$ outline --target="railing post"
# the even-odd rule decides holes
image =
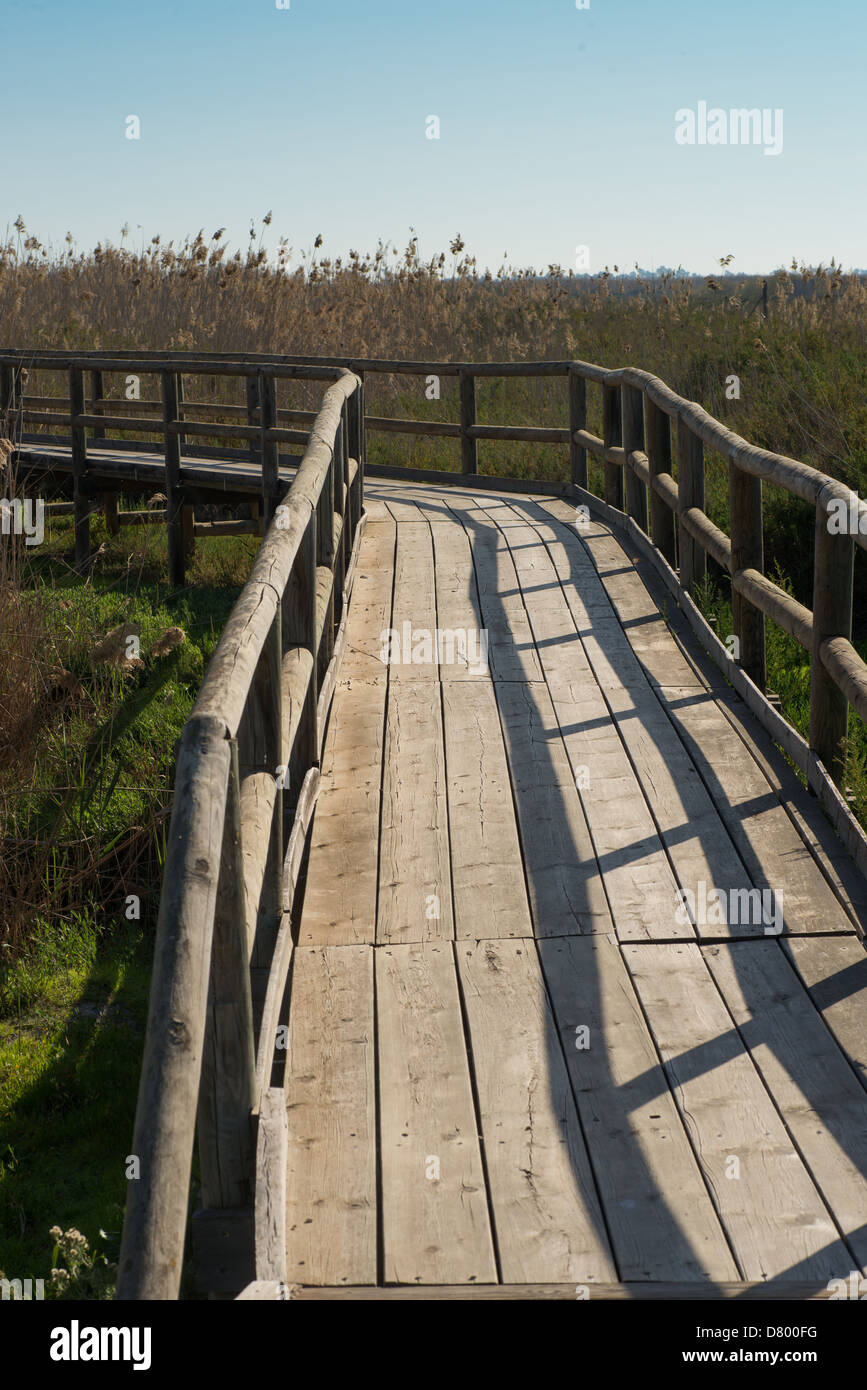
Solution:
[[[104,414],[104,408],[95,404],[98,401],[102,400],[104,395],[104,383],[102,371],[97,369],[90,372],[91,393],[92,401],[92,410],[94,414]],[[104,426],[94,426],[93,431],[93,439],[104,439],[106,435]]]
[[[623,438],[626,512],[646,534],[648,529],[646,487],[630,465],[630,454],[635,451],[644,451],[644,394],[642,389],[623,384],[621,394],[622,432]]]
[[[14,404],[14,370],[11,365],[3,364],[0,368],[0,436],[12,437],[12,419]]]
[[[349,440],[348,445],[349,457],[354,458],[358,464],[351,509],[352,517],[352,528],[349,540],[348,553],[351,553],[355,532],[363,507],[363,485],[365,454],[364,379],[362,372],[356,372],[358,384],[348,401]]]
[[[282,614],[279,602],[253,677],[238,731],[238,751],[241,780],[242,837],[246,857],[251,848],[249,836],[263,834],[263,810],[269,805],[271,786],[263,801],[262,776],[268,777],[277,788],[267,829],[268,845],[264,848],[260,840],[252,851],[253,857],[265,853],[262,881],[255,920],[248,910],[247,930],[250,943],[250,960],[253,967],[264,968],[270,964],[282,909],[283,809],[285,778],[279,772],[283,758]]]
[[[262,466],[262,481],[263,533],[267,531],[279,501],[279,474],[278,457],[279,447],[276,441],[268,440],[266,432],[276,426],[277,421],[276,398],[276,382],[272,375],[260,372],[258,377],[260,424],[260,443]]]
[[[209,994],[197,1122],[203,1208],[233,1208],[249,1206],[253,1201],[255,1152],[252,1116],[256,1101],[256,1081],[253,1016],[247,936],[241,829],[240,786],[237,740],[230,740],[229,778],[218,891],[216,900]]]
[[[652,541],[672,568],[676,567],[675,524],[673,511],[654,490],[653,479],[663,474],[671,476],[672,470],[670,421],[667,414],[646,395],[645,400],[646,446],[651,482],[649,493],[650,532]]]
[[[317,713],[319,684],[315,648],[316,624],[316,551],[317,517],[314,511],[308,520],[283,597],[282,613],[283,653],[294,647],[304,647],[311,653],[313,660],[311,675],[289,765],[290,786],[299,790],[306,772],[319,761]]]
[[[194,508],[185,501],[185,490],[183,490],[184,500],[181,514],[184,551],[186,561],[193,555],[195,547],[194,518]],[[177,372],[176,377],[179,422],[184,419],[184,384],[183,373]],[[184,436],[179,434],[179,456],[182,449]]]
[[[817,501],[815,531],[813,615],[813,642],[811,666],[810,713],[810,745],[837,783],[842,783],[845,764],[845,742],[848,730],[848,700],[821,662],[821,647],[826,640],[841,636],[851,641],[852,626],[854,566],[854,542],[851,534],[831,534],[824,488]],[[828,485],[835,491],[839,486],[834,483]]]
[[[161,375],[164,432],[165,484],[167,523],[169,581],[173,588],[183,587],[185,580],[185,549],[183,529],[183,494],[180,478],[180,435],[170,427],[180,422],[180,403],[178,397],[178,375],[174,371],[164,370]]]
[[[86,432],[84,427],[75,423],[76,418],[85,414],[84,372],[80,366],[71,366],[69,374],[71,457],[74,486],[75,567],[79,570],[85,569],[90,562],[90,506],[86,483],[87,461]]]
[[[463,474],[473,475],[477,474],[477,441],[469,436],[468,431],[476,424],[475,377],[469,370],[461,369],[459,375],[461,444],[461,470]]]
[[[751,568],[763,573],[764,568],[761,479],[745,472],[732,462],[729,467],[729,482],[732,560],[732,577],[740,570]],[[745,672],[761,691],[766,689],[765,616],[732,585],[732,613],[734,634],[739,644],[739,662]]]
[[[619,387],[615,385],[603,384],[603,444],[605,448],[620,446],[622,439],[621,404]],[[623,510],[623,498],[624,492],[623,471],[617,464],[604,459],[604,501],[619,510]]]
[[[678,509],[679,517],[693,506],[705,511],[705,488],[703,442],[682,418],[678,415],[677,436],[678,470]],[[706,556],[702,547],[688,533],[680,523],[678,529],[678,549],[680,560],[680,584],[692,596],[697,585],[703,582],[706,576]]]
[[[571,483],[586,490],[588,486],[587,450],[575,441],[575,432],[586,429],[586,381],[575,368],[571,367],[568,373],[570,449]]]

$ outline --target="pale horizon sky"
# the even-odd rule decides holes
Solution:
[[[816,265],[835,256],[845,269],[867,266],[867,182],[862,145],[867,122],[867,3],[863,0],[726,0],[593,0],[582,10],[571,0],[364,0],[293,0],[285,10],[270,0],[153,0],[147,7],[95,0],[64,6],[4,0],[0,28],[4,56],[3,135],[0,145],[0,236],[21,216],[39,240],[60,247],[68,230],[82,249],[119,238],[126,223],[134,246],[226,227],[231,245],[246,247],[250,223],[273,211],[266,244],[273,253],[282,234],[293,248],[292,265],[321,232],[326,255],[374,250],[380,237],[403,249],[414,228],[423,258],[441,251],[458,232],[480,266],[590,269],[675,266],[709,274],[728,253],[736,272],[769,272],[795,257]],[[767,155],[763,144],[677,143],[677,113],[700,105],[726,113],[739,108],[766,110],[782,138],[780,152]],[[132,116],[140,121],[140,139],[126,138]],[[431,116],[439,120],[439,139],[427,139]]]

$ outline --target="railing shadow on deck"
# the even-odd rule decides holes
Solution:
[[[753,1067],[752,1053],[763,1046],[773,1046],[773,1038],[764,1031],[758,1000],[750,1024],[739,1028],[732,1018],[729,1031],[665,1063],[661,1059],[651,1069],[630,1079],[628,1101],[616,1117],[623,1167],[629,1174],[628,1188],[615,1194],[601,1174],[602,1168],[586,1110],[595,1108],[591,1100],[582,1107],[581,1094],[587,1088],[605,1107],[622,1089],[608,1065],[614,1040],[607,1036],[599,976],[583,980],[592,997],[588,1008],[586,993],[582,1001],[581,1018],[596,1039],[594,1078],[591,1088],[582,1087],[581,1067],[570,1050],[571,1022],[564,1024],[550,994],[551,981],[546,976],[544,922],[539,921],[533,900],[542,897],[540,882],[533,885],[533,865],[525,860],[531,912],[537,935],[541,967],[549,992],[549,1006],[546,1012],[549,1077],[567,1072],[594,1181],[595,1192],[586,1193],[584,1153],[573,1156],[576,1189],[595,1225],[598,1242],[610,1250],[620,1278],[624,1284],[644,1279],[679,1282],[700,1281],[706,1292],[734,1279],[749,1280],[724,1222],[719,1216],[713,1178],[701,1154],[700,1139],[691,1138],[697,1172],[706,1188],[709,1212],[719,1221],[720,1250],[726,1247],[731,1266],[726,1277],[708,1275],[707,1254],[694,1243],[682,1219],[671,1209],[648,1166],[638,1139],[630,1132],[629,1115],[632,1110],[664,1097],[677,1107],[686,1133],[690,1134],[685,1109],[677,1101],[678,1085],[736,1057],[748,1058]],[[770,1274],[766,1285],[778,1287],[781,1298],[793,1286],[846,1277],[850,1270],[839,1267],[839,1248],[835,1253],[836,1263],[819,1248],[799,1258],[793,1250],[792,1262]],[[574,531],[528,500],[519,504],[529,527],[543,526],[553,531],[569,558],[569,573],[537,588],[564,591],[572,583],[579,591],[586,586],[587,565],[575,565],[576,557],[583,544]],[[838,1110],[828,1107],[823,1089],[805,1084],[801,1075],[795,1080],[843,1154],[852,1136],[852,1126],[841,1124]],[[647,676],[639,656],[631,649],[619,652],[608,647],[605,655],[614,675],[626,689],[634,687],[637,671]],[[628,1202],[644,1234],[630,1250],[622,1228],[616,1236],[606,1215],[621,1201]],[[480,629],[490,626],[497,597],[487,590],[483,599],[473,572],[466,598],[472,603]],[[730,806],[725,789],[705,765],[701,773],[716,810],[727,806],[734,815],[745,815],[752,807]],[[479,543],[490,537],[492,520],[476,521],[471,512],[462,511],[461,518],[468,535]],[[522,788],[513,777],[512,789],[519,826],[535,812],[533,801],[522,807]],[[655,836],[628,847],[627,857],[642,858],[649,848],[663,849],[663,838]],[[717,858],[718,836],[706,832],[698,837],[709,864]],[[635,1260],[642,1243],[658,1262],[654,1271],[636,1269]],[[733,936],[735,973],[750,1009],[750,976],[738,972],[737,938]],[[583,900],[569,899],[576,916],[592,917],[592,903],[585,889]],[[538,779],[557,787],[556,767],[549,752],[547,768],[538,767]],[[764,879],[744,867],[740,884],[743,888],[764,887]],[[604,880],[608,866],[606,856],[597,852],[594,872]],[[593,635],[593,612],[587,632],[580,631],[574,616],[576,642],[583,647],[583,638]],[[557,726],[550,738],[565,741],[574,726]],[[843,1236],[852,1267],[858,1270],[861,1260]],[[863,1174],[863,1148],[848,1155]],[[697,837],[684,809],[683,836]],[[561,825],[570,823],[565,802],[560,803]],[[817,1209],[827,1209],[824,1195],[817,1186]],[[425,513],[437,511],[437,503],[426,496]],[[809,1177],[813,1178],[807,1158],[795,1147]],[[643,737],[653,740],[653,727],[643,724]],[[443,503],[442,518],[454,520],[454,513]],[[671,866],[678,887],[695,887],[682,880]],[[507,752],[511,741],[501,712]],[[576,864],[581,862],[581,847],[573,845]],[[565,747],[574,774],[579,773],[573,757]],[[627,717],[642,720],[636,705]],[[597,679],[588,661],[588,678],[593,684]],[[863,979],[849,982],[852,990],[863,986]],[[523,592],[516,571],[514,593]],[[713,701],[713,693],[697,694],[697,698]],[[797,987],[797,976],[788,962],[793,986]],[[853,1067],[851,1079],[857,1094],[859,1087]],[[670,911],[673,922],[677,899],[674,895]],[[679,833],[677,826],[666,839],[676,839]],[[652,696],[652,686],[648,678],[645,693]],[[698,936],[684,939],[700,946]],[[863,1238],[863,1232],[851,1232],[853,1239]],[[831,1245],[839,1245],[839,1235],[833,1235]],[[591,959],[588,951],[581,956],[585,964]],[[609,600],[609,617],[617,619]],[[510,545],[504,550],[512,565]],[[776,799],[769,785],[768,801]],[[828,1226],[833,1229],[835,1220],[829,1215]],[[676,1067],[676,1082],[668,1067]],[[496,690],[497,671],[491,670]],[[600,577],[597,590],[605,593]],[[746,1288],[741,1296],[751,1296]],[[690,752],[684,744],[684,757]],[[550,545],[540,538],[539,545]]]

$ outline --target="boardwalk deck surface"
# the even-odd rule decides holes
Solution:
[[[703,1298],[751,1283],[794,1287],[867,1270],[867,960],[861,941],[865,888],[813,800],[679,620],[635,554],[598,521],[575,530],[573,508],[561,500],[366,480],[367,519],[324,756],[291,983],[286,1091],[290,1134],[287,1225],[288,1279],[310,1288],[435,1287],[583,1285],[690,1288]],[[382,661],[386,630],[392,629],[391,662]],[[432,660],[435,631],[450,633]]]

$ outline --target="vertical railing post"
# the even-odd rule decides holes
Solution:
[[[253,1204],[255,1150],[252,1116],[256,1101],[255,1051],[241,835],[240,781],[237,740],[230,740],[229,780],[214,923],[210,983],[197,1120],[202,1196],[204,1208],[238,1208]]]
[[[317,711],[319,687],[315,647],[316,619],[317,516],[314,511],[308,520],[283,597],[282,610],[283,653],[295,647],[305,647],[313,658],[312,671],[289,764],[290,785],[297,790],[308,770],[318,762],[318,736]]]
[[[463,474],[472,475],[477,474],[477,441],[467,433],[476,423],[475,378],[471,371],[461,368],[459,375],[460,417],[461,439],[461,470]]]
[[[645,402],[646,449],[651,482],[649,490],[650,533],[652,541],[673,569],[676,564],[675,525],[673,509],[656,492],[653,486],[653,479],[663,474],[671,476],[672,470],[670,422],[668,415],[646,395]]]
[[[73,364],[69,372],[71,459],[74,484],[74,513],[75,563],[76,569],[82,570],[89,564],[91,551],[90,544],[90,500],[87,494],[87,452],[85,427],[76,423],[77,418],[85,414],[85,393],[83,368]]]
[[[256,375],[252,374],[245,377],[245,387],[247,422],[250,427],[255,427],[259,425],[259,383]],[[260,441],[251,438],[249,442],[249,459],[254,468],[261,470]],[[251,502],[251,517],[259,519],[261,532],[261,501]]]
[[[621,402],[620,393],[618,385],[603,383],[603,444],[605,449],[619,446],[622,440]],[[623,471],[617,464],[605,459],[604,464],[604,501],[619,510],[623,510],[623,498],[624,494]]]
[[[355,532],[363,506],[363,484],[365,444],[364,393],[363,375],[359,372],[355,372],[359,382],[348,401],[348,415],[349,427],[348,448],[349,456],[357,461],[358,468],[354,485],[351,510],[352,522],[349,544],[350,552],[354,541]]]
[[[334,625],[336,630],[341,619],[343,607],[343,586],[348,558],[346,547],[348,536],[348,518],[350,503],[346,484],[348,467],[346,400],[341,408],[341,418],[336,430],[333,457],[335,490],[334,497],[334,513],[342,517],[342,525],[332,564],[333,569]]]
[[[763,573],[762,479],[747,473],[731,461],[729,468],[729,480],[732,576],[741,570],[751,568]],[[739,662],[745,672],[761,691],[766,687],[765,615],[744,597],[732,584],[732,610],[733,632],[739,643]]]
[[[648,529],[647,510],[647,495],[645,485],[630,464],[630,454],[636,451],[644,452],[645,443],[644,420],[644,392],[639,388],[624,384],[621,391],[621,408],[624,457],[624,485],[627,513],[646,534]]]
[[[842,783],[845,766],[845,742],[848,730],[848,700],[826,669],[821,658],[821,650],[825,641],[839,636],[851,641],[852,629],[854,568],[854,541],[851,534],[830,532],[826,493],[828,486],[834,492],[840,486],[831,483],[821,492],[817,501],[815,527],[813,612],[813,642],[811,663],[810,714],[810,745],[837,783]]]
[[[568,374],[570,450],[570,462],[571,480],[573,484],[586,490],[588,486],[587,449],[575,441],[577,431],[586,429],[586,381],[574,367],[570,367]]]
[[[91,399],[91,406],[93,414],[104,414],[104,407],[95,404],[104,398],[104,382],[102,370],[96,369],[90,371]],[[93,439],[104,439],[106,435],[105,426],[94,426],[93,431]]]
[[[184,489],[184,498],[181,513],[181,521],[185,559],[189,560],[193,554],[195,545],[194,520],[194,507],[186,502],[186,494]],[[183,373],[177,372],[176,379],[179,424],[184,418],[184,382]],[[183,434],[179,434],[179,456],[182,452],[184,438]]]
[[[278,457],[279,447],[277,442],[267,438],[267,432],[277,425],[276,396],[276,382],[273,375],[260,372],[258,376],[260,428],[260,446],[262,466],[262,499],[263,517],[262,521],[263,533],[267,531],[279,501],[279,472]]]
[[[178,374],[170,369],[161,372],[161,382],[164,434],[165,484],[167,523],[169,583],[175,588],[183,587],[185,580],[185,552],[183,528],[183,494],[180,477],[180,458],[181,454],[180,435],[171,427],[178,424],[180,416],[180,403],[178,397]]]
[[[3,364],[0,368],[0,436],[12,437],[12,419],[14,404],[14,368],[8,364]]]
[[[678,512],[680,517],[693,506],[705,511],[705,485],[703,443],[682,417],[678,416],[677,435],[678,475]],[[680,584],[692,596],[697,585],[702,583],[706,576],[706,556],[702,547],[688,533],[680,521],[678,531],[678,549],[680,560]]]

